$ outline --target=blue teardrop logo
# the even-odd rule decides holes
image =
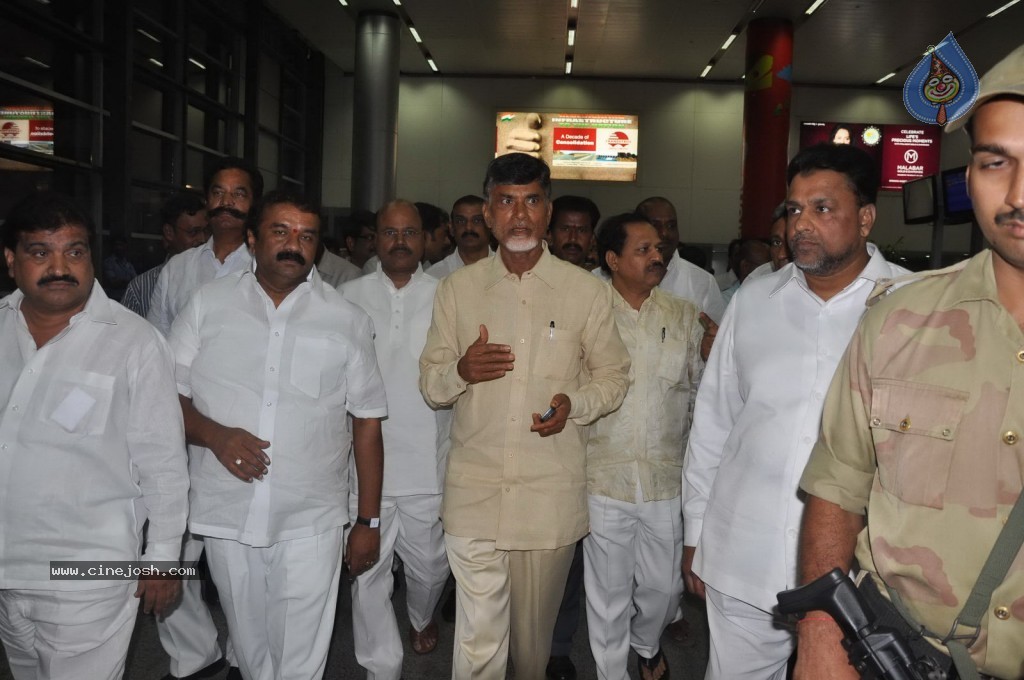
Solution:
[[[951,32],[923,57],[906,80],[903,91],[904,106],[913,117],[923,122],[942,126],[967,114],[977,98],[980,87],[977,73]]]

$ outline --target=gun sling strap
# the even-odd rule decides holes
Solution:
[[[980,635],[980,622],[991,601],[991,596],[995,589],[1003,580],[1024,542],[1024,491],[1015,503],[987,559],[965,604],[954,621],[945,637],[934,633],[917,624],[896,591],[885,585],[894,606],[909,624],[926,636],[937,640],[945,645],[961,680],[979,680],[980,676],[968,650]],[[957,634],[960,628],[974,629],[967,633]]]

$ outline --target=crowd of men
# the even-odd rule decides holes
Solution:
[[[482,196],[464,195],[447,212],[427,204],[393,199],[373,213],[353,215],[344,238],[348,259],[325,248],[319,207],[300,194],[264,190],[261,173],[243,159],[222,159],[206,176],[205,194],[174,195],[161,213],[167,261],[133,279],[119,249],[106,265],[122,306],[96,284],[91,249],[97,234],[86,211],[59,193],[36,193],[13,207],[3,226],[4,259],[18,289],[0,301],[0,635],[15,679],[121,679],[138,610],[156,615],[171,678],[229,677],[262,680],[323,677],[344,569],[349,575],[354,654],[370,680],[400,679],[404,640],[392,602],[395,564],[405,570],[409,646],[418,655],[434,651],[441,633],[434,617],[450,574],[455,582],[454,680],[502,680],[511,665],[520,680],[571,680],[577,673],[569,655],[583,597],[590,646],[600,680],[626,680],[631,649],[641,680],[669,680],[670,670],[660,642],[685,590],[707,602],[711,680],[854,678],[836,621],[820,610],[795,620],[778,614],[775,595],[837,568],[852,572],[876,614],[900,622],[921,668],[938,678],[1024,679],[1024,407],[1024,176],[1024,45],[987,73],[965,127],[972,143],[967,185],[989,249],[949,269],[911,276],[870,244],[879,181],[873,160],[852,146],[827,144],[802,150],[789,162],[786,200],[771,217],[769,241],[740,243],[730,263],[737,279],[724,298],[712,274],[680,258],[677,210],[662,196],[605,219],[590,198],[552,195],[549,167],[527,153],[499,155],[486,168]],[[223,652],[199,579],[175,575],[203,555],[229,627]],[[100,564],[154,568],[91,579],[55,568],[83,569]],[[989,554],[1005,553],[1001,571],[990,566]]]

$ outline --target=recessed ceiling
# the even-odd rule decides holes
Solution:
[[[400,8],[391,0],[350,0],[346,7],[337,0],[268,0],[268,4],[345,72],[354,70],[355,25],[360,11],[395,11],[414,25],[423,41],[423,50],[404,27],[402,31],[400,68],[404,75],[431,75],[422,50],[429,51],[443,76],[498,76],[696,80],[709,62],[718,59],[705,80],[713,82],[737,82],[744,72],[745,29],[725,53],[719,51],[731,31],[758,17],[788,18],[795,25],[793,75],[795,84],[867,86],[893,70],[904,68],[885,85],[899,88],[926,48],[953,32],[980,75],[1022,41],[1020,27],[1024,25],[1024,2],[1018,3],[991,20],[985,17],[1009,0],[828,0],[809,18],[804,13],[813,0],[579,0],[578,15],[567,0],[403,0]],[[577,16],[572,76],[564,75],[568,17]]]

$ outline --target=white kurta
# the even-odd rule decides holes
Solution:
[[[693,569],[706,583],[722,593],[769,612],[775,605],[777,592],[795,586],[798,536],[804,504],[797,494],[798,483],[818,433],[824,397],[838,363],[865,308],[865,300],[879,279],[896,277],[907,271],[886,261],[872,244],[867,246],[872,258],[856,280],[826,302],[808,289],[804,274],[791,263],[772,274],[745,284],[733,298],[718,333],[698,393],[683,474],[684,544],[697,546]]]
[[[382,424],[385,457],[381,522],[381,551],[379,563],[358,577],[351,587],[355,654],[370,680],[398,680],[402,670],[403,647],[391,601],[393,582],[391,567],[395,551],[402,558],[406,575],[408,616],[413,627],[422,631],[431,621],[449,573],[440,520],[441,495],[449,441],[451,409],[431,410],[418,390],[418,362],[431,321],[434,294],[439,281],[419,268],[403,288],[396,288],[379,264],[375,273],[347,283],[339,289],[345,297],[363,308],[373,321],[376,333],[374,342],[388,399],[388,417]],[[354,510],[356,501],[354,494],[349,504]],[[357,479],[352,465],[352,483]]]
[[[272,444],[266,451],[272,462],[263,480],[246,484],[231,474],[209,449],[193,446],[190,527],[195,534],[235,540],[255,547],[269,546],[279,541],[312,536],[348,523],[348,468],[351,437],[346,426],[345,411],[360,419],[386,416],[386,399],[374,352],[372,323],[365,313],[322,282],[316,271],[276,308],[249,269],[215,281],[199,290],[175,321],[169,340],[175,356],[178,388],[202,414],[223,425],[243,429]]]
[[[50,580],[50,560],[65,560],[109,562],[140,559],[143,523],[150,520],[145,560],[177,561],[187,512],[187,477],[182,418],[173,383],[173,362],[166,342],[149,324],[117,303],[110,301],[96,282],[84,310],[73,317],[68,327],[37,349],[20,311],[24,296],[19,290],[0,301],[0,570],[0,589],[83,590],[114,587],[118,582],[91,580]]]
[[[425,270],[427,274],[434,277],[439,280],[467,265],[457,249],[440,261],[432,265]],[[489,248],[487,257],[493,257],[494,251]]]
[[[169,334],[173,321],[185,306],[194,292],[204,284],[232,273],[250,268],[251,258],[248,246],[244,243],[226,257],[222,264],[213,252],[213,237],[199,247],[187,250],[169,259],[160,273],[150,301],[150,307],[146,318],[166,336]]]
[[[451,409],[432,410],[425,402],[418,388],[419,360],[431,322],[433,301],[438,281],[418,268],[409,283],[398,289],[378,265],[378,271],[342,285],[339,290],[344,297],[357,305],[370,316],[375,332],[374,345],[387,394],[388,417],[382,424],[385,458],[382,496],[393,496],[441,493],[443,488],[444,468],[448,451]]]

